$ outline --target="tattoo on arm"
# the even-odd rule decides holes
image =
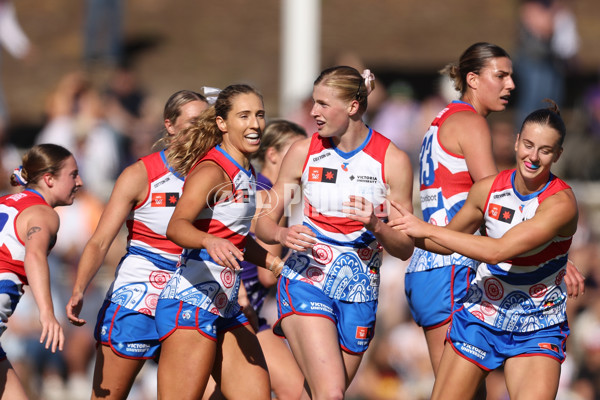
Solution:
[[[41,229],[41,228],[37,226],[33,226],[35,227],[30,228],[27,233],[27,239],[30,241],[33,235],[34,234],[42,230]]]

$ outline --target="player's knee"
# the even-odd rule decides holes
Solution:
[[[315,395],[312,399],[325,400],[343,400],[344,398],[344,388],[334,387],[330,387],[320,392],[315,393]]]

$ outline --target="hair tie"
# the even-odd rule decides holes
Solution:
[[[13,172],[15,179],[18,184],[22,186],[26,186],[28,182],[23,178],[22,173],[23,167],[22,165],[17,168],[15,168]]]
[[[367,97],[372,91],[372,83],[375,79],[375,78],[374,74],[368,69],[364,69],[361,75],[363,77],[365,86],[367,90]]]
[[[221,90],[217,88],[204,86],[201,89],[208,103],[211,105],[215,104],[216,101],[219,94]]]

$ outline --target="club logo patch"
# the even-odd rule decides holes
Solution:
[[[337,179],[337,169],[326,168],[320,167],[309,167],[308,180],[312,182],[336,183]]]
[[[515,211],[509,208],[505,207],[495,204],[490,204],[488,214],[489,217],[506,223],[511,223],[514,216]]]
[[[179,199],[179,193],[175,192],[168,192],[164,193],[153,193],[151,201],[151,207],[175,207]]]
[[[369,329],[370,328],[366,327],[357,326],[355,338],[358,339],[367,339],[369,336]]]

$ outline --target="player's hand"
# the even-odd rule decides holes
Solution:
[[[566,268],[566,273],[564,279],[566,285],[568,297],[574,299],[581,295],[585,294],[585,277],[583,276],[572,262],[571,260],[568,260]]]
[[[311,229],[303,225],[294,225],[288,228],[280,227],[278,232],[276,238],[280,244],[291,249],[299,251],[303,251],[313,247],[317,242],[315,238],[316,236]]]
[[[78,326],[82,326],[87,322],[83,319],[79,318],[79,315],[82,309],[83,305],[83,295],[74,293],[70,299],[67,303],[66,308],[66,314],[68,319],[73,325]]]
[[[42,331],[40,339],[40,344],[45,342],[45,348],[50,349],[54,354],[57,349],[62,352],[65,339],[62,327],[61,326],[55,317],[53,313],[40,313],[40,322],[42,326]]]
[[[415,238],[427,237],[427,229],[430,225],[412,214],[411,212],[400,204],[392,200],[389,204],[400,212],[401,217],[389,221],[388,225],[395,229],[401,230],[402,231],[409,236]]]
[[[349,201],[343,203],[343,207],[350,207],[342,210],[348,218],[362,223],[365,227],[367,229],[374,232],[378,223],[382,223],[380,219],[375,215],[375,211],[372,203],[360,196],[350,195],[349,197]]]
[[[218,264],[224,267],[234,270],[240,269],[238,261],[242,261],[244,259],[243,254],[239,249],[228,240],[214,236],[206,239],[204,243],[205,248],[212,259]]]

